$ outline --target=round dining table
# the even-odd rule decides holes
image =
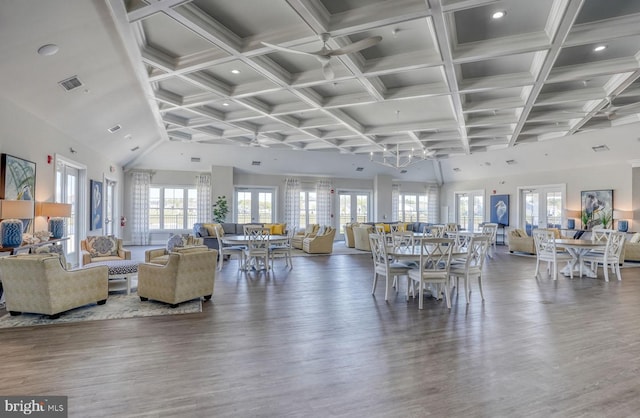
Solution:
[[[572,270],[590,278],[597,278],[597,273],[584,263],[583,256],[593,250],[604,250],[606,246],[605,243],[582,239],[573,239],[564,238],[555,240],[556,247],[564,248],[572,257],[572,261],[564,268],[560,272],[566,276],[570,276]]]

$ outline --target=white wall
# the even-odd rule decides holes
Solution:
[[[0,96],[0,152],[8,154],[31,161],[36,163],[36,184],[35,197],[36,201],[52,201],[55,194],[55,168],[53,163],[47,163],[47,156],[58,154],[86,166],[89,179],[102,181],[105,175],[116,180],[120,186],[124,185],[124,178],[121,168],[113,162],[102,158],[97,150],[92,150],[75,141],[63,133],[55,129],[47,123]],[[35,230],[41,230],[46,229],[46,222],[45,218],[37,217],[35,224]],[[119,186],[118,202],[123,202],[123,188]],[[86,204],[88,209],[89,203],[88,184],[85,183],[87,200]],[[89,232],[91,234],[101,234],[101,230]],[[115,167],[115,171],[111,173],[110,166]],[[69,148],[73,148],[76,152],[72,153]],[[86,224],[86,231],[90,230]],[[86,218],[88,223],[88,214]]]
[[[440,198],[443,206],[449,206],[449,221],[454,221],[455,215],[455,204],[454,195],[455,191],[485,190],[485,220],[489,219],[489,208],[487,204],[490,194],[510,194],[510,226],[518,226],[517,211],[517,187],[535,186],[555,184],[567,184],[566,208],[574,210],[580,210],[581,206],[580,192],[588,190],[605,190],[614,189],[613,199],[614,209],[632,210],[632,168],[630,163],[620,163],[622,164],[576,168],[551,170],[527,174],[521,174],[508,177],[504,176],[448,183],[442,186]],[[568,160],[567,165],[571,164]]]

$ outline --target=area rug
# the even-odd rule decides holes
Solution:
[[[136,294],[110,294],[105,305],[97,305],[93,304],[78,308],[62,313],[59,319],[50,319],[45,315],[24,313],[18,316],[11,316],[8,312],[0,318],[0,328],[22,327],[88,321],[156,316],[185,314],[190,313],[197,313],[202,311],[202,300],[195,300],[182,303],[172,310],[167,304],[153,301],[142,302]]]

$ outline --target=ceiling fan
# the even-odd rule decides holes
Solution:
[[[621,116],[630,115],[636,113],[640,113],[640,103],[637,102],[619,106],[614,105],[611,98],[607,98],[608,104],[596,113],[596,116],[601,116],[605,117],[609,120],[613,120]]]
[[[307,52],[294,49],[271,44],[265,42],[261,42],[263,45],[279,51],[294,53],[315,57],[321,64],[323,73],[326,80],[332,80],[335,75],[333,70],[330,65],[330,57],[343,55],[363,50],[375,45],[382,40],[381,36],[368,37],[341,48],[333,50],[327,47],[327,42],[331,39],[331,35],[328,33],[321,33],[320,38],[324,44],[320,50],[312,52]]]
[[[252,147],[258,147],[269,148],[269,146],[265,144],[260,141],[259,135],[257,132],[253,134],[253,138],[248,142],[246,144],[247,146]]]

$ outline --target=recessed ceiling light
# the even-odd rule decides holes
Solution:
[[[47,44],[42,46],[37,50],[38,54],[45,56],[50,56],[55,54],[58,52],[59,48],[57,45],[53,44]]]
[[[222,105],[226,107],[227,106],[229,106],[229,103],[227,102],[223,102]]]
[[[231,72],[233,74],[239,74],[240,72],[240,70],[236,69],[232,69]]]
[[[605,45],[599,45],[594,48],[595,53],[596,52],[599,52],[604,50],[608,47]]]
[[[492,14],[492,18],[495,19],[499,19],[503,18],[506,14],[506,11],[502,10],[498,11],[497,11]]]

